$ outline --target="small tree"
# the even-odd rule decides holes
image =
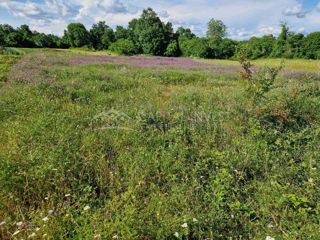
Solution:
[[[220,40],[226,36],[227,32],[227,28],[225,24],[220,20],[211,19],[208,24],[207,36],[209,39]]]
[[[281,24],[282,29],[281,33],[277,39],[274,45],[273,50],[271,56],[279,58],[280,57],[284,57],[284,56],[288,49],[288,42],[287,42],[289,35],[289,28],[286,23],[282,23],[284,24]]]

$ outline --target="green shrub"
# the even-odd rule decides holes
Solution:
[[[169,57],[178,56],[179,54],[179,49],[177,41],[172,41],[172,43],[171,41],[167,47],[166,52],[165,51],[164,55]]]
[[[0,55],[23,55],[23,52],[14,48],[4,47],[0,47]]]
[[[183,56],[195,57],[204,58],[209,58],[212,54],[211,55],[211,50],[209,46],[208,40],[204,38],[195,38],[197,37],[190,39],[182,41],[180,46]]]
[[[110,50],[121,55],[134,55],[136,52],[136,48],[133,42],[129,40],[125,39],[120,39],[110,45],[109,50]]]

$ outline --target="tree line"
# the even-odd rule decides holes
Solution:
[[[226,37],[227,33],[227,28],[222,21],[213,19],[208,24],[208,28],[206,37],[198,37],[188,28],[181,27],[174,31],[171,22],[163,23],[153,9],[149,8],[144,10],[139,18],[131,20],[126,28],[122,26],[117,26],[115,30],[110,27],[103,21],[96,23],[88,31],[82,23],[70,23],[65,31],[63,37],[31,31],[28,25],[22,25],[16,29],[7,24],[0,25],[0,46],[11,47],[66,48],[75,47],[73,48],[86,47],[98,50],[104,50],[108,49],[117,53],[125,55],[144,54],[159,56],[188,56],[192,57],[226,59],[237,58],[239,54],[244,49],[248,58],[252,59],[272,57],[275,58],[295,58],[320,59],[320,32],[315,32],[307,35],[291,32],[286,24],[282,24],[282,29],[281,33],[277,38],[272,35],[268,35],[261,37],[253,37],[248,40],[242,41],[237,41]]]

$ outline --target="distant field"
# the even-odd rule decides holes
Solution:
[[[268,236],[278,239],[319,239],[320,197],[320,78],[317,69],[320,61],[286,60],[285,67],[273,83],[270,72],[265,72],[255,76],[255,84],[251,85],[239,76],[240,65],[233,61],[138,56],[134,57],[112,56],[107,52],[103,54],[76,50],[26,50],[23,56],[0,56],[1,75],[0,98],[0,239],[201,239],[264,239]],[[279,66],[280,60],[267,60],[254,61],[257,66]]]
[[[298,70],[314,72],[319,72],[320,70],[320,60],[316,60],[290,59],[262,59],[258,60],[255,60],[251,62],[257,66],[269,66],[274,67],[279,66],[282,62],[283,61],[286,68],[292,70]],[[237,61],[227,60],[206,60],[202,59],[198,61],[215,64],[219,64],[235,66],[239,66],[239,64]]]

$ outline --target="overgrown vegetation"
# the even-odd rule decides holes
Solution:
[[[130,21],[127,28],[118,25],[114,30],[103,21],[94,24],[88,31],[82,23],[70,23],[61,38],[51,34],[47,35],[42,33],[32,32],[27,25],[23,25],[16,29],[6,24],[0,25],[0,46],[17,47],[59,48],[80,47],[89,48],[97,50],[105,50],[109,49],[123,55],[144,54],[162,56],[183,56],[218,59],[237,59],[240,53],[243,49],[247,50],[249,59],[268,58],[293,58],[320,59],[320,32],[315,32],[308,35],[298,34],[291,32],[286,24],[282,24],[282,30],[279,36],[268,35],[261,37],[252,37],[251,39],[243,41],[238,41],[227,38],[227,28],[223,22],[215,19],[211,19],[208,24],[207,37],[198,37],[189,30],[181,27],[174,31],[171,22],[163,23],[156,13],[150,8],[144,10],[139,18]]]
[[[12,48],[6,48],[0,47],[0,84],[1,84],[7,80],[7,76],[10,71],[12,65],[18,61],[20,57],[18,56],[24,53],[22,53],[22,52]]]
[[[141,68],[122,64],[101,64],[83,65],[71,64],[67,60],[74,55],[70,52],[45,50],[30,58],[35,61],[23,62],[23,73],[20,77],[18,68],[12,69],[19,77],[13,77],[1,88],[0,103],[0,239],[161,239],[264,239],[268,236],[278,239],[317,239],[319,235],[319,184],[320,108],[319,79],[308,77],[298,79],[294,77],[282,78],[278,75],[280,68],[255,69],[242,53],[243,77],[211,73],[212,66],[187,68],[154,66]]]

